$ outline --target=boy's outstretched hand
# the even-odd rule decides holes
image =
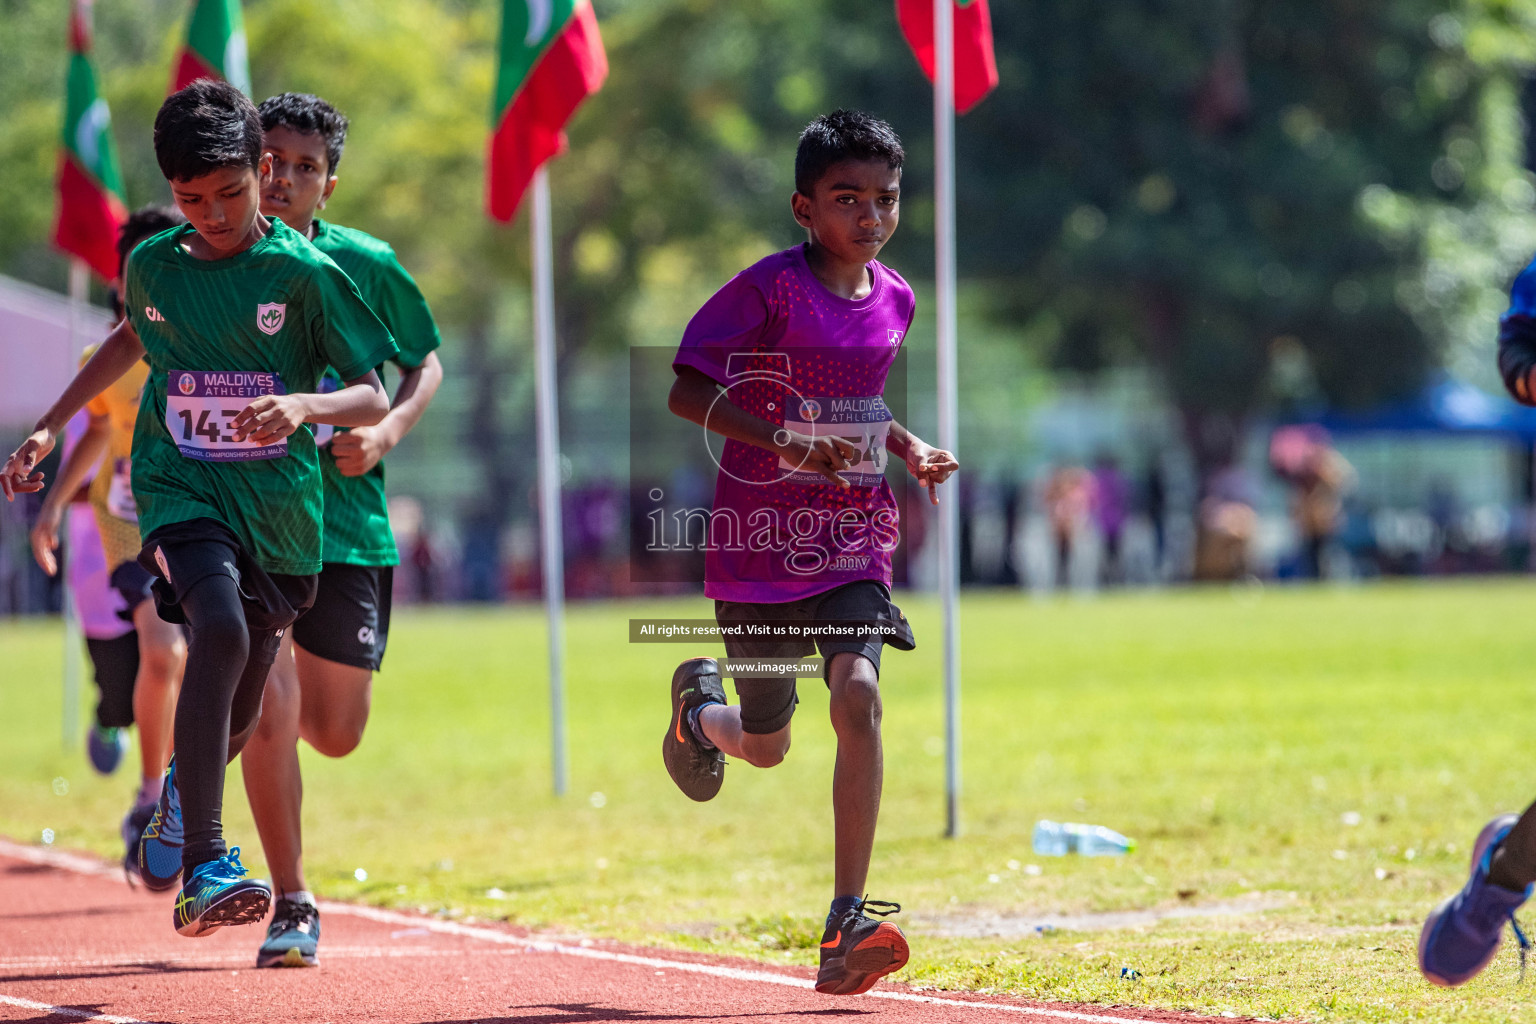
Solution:
[[[52,501],[45,501],[37,519],[29,533],[29,537],[34,557],[40,567],[51,577],[57,574],[58,564],[56,552],[59,546],[58,532],[62,519],[62,508]]]
[[[284,395],[264,395],[254,400],[231,421],[237,441],[248,441],[257,445],[270,445],[293,434],[305,420],[308,413],[300,394]]]
[[[55,443],[55,437],[52,431],[45,429],[38,429],[10,456],[0,474],[0,489],[8,501],[13,501],[16,494],[37,492],[44,488],[43,474],[35,469],[37,464],[49,454]]]
[[[851,485],[839,472],[847,469],[857,461],[858,448],[847,439],[836,435],[812,435],[781,429],[775,438],[776,450],[791,463],[820,474],[842,490],[849,490]]]
[[[393,446],[387,439],[379,427],[355,427],[345,432],[339,431],[333,437],[330,447],[338,469],[343,476],[355,477],[364,475],[377,465]]]
[[[913,438],[908,450],[906,460],[909,471],[929,493],[931,504],[939,505],[937,486],[959,469],[959,463],[951,452],[932,447]]]

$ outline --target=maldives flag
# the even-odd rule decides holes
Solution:
[[[185,43],[179,53],[170,89],[172,94],[201,78],[224,79],[249,95],[251,90],[246,39],[239,0],[194,0]]]
[[[999,83],[987,0],[950,0],[954,6],[954,86],[956,111],[963,115],[979,102]],[[935,77],[934,0],[896,0],[897,17],[901,30],[928,79],[932,82]]]
[[[511,221],[533,174],[542,163],[566,149],[564,126],[582,101],[601,87],[609,68],[590,0],[504,0],[498,72],[487,167],[487,200],[489,215],[503,222]]]
[[[105,280],[118,276],[117,233],[127,215],[120,170],[110,129],[110,115],[107,104],[97,93],[95,73],[89,58],[91,39],[91,13],[89,0],[74,0],[70,20],[70,54],[67,75],[67,93],[57,180],[57,209],[52,242],[62,250],[84,261]]]

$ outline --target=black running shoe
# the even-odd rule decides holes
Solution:
[[[870,900],[866,897],[838,918],[828,921],[821,945],[821,963],[815,986],[816,992],[838,995],[857,995],[868,991],[878,979],[905,966],[909,958],[909,947],[901,930],[894,923],[870,920],[865,911],[883,917],[900,912],[900,904]]]
[[[663,759],[670,776],[682,792],[695,801],[707,801],[717,794],[723,782],[724,756],[718,749],[706,748],[695,735],[687,720],[688,713],[694,708],[707,703],[727,703],[716,660],[702,657],[683,662],[675,671],[671,686],[671,718],[663,743]]]
[[[260,968],[285,967],[313,967],[318,965],[318,942],[320,935],[319,912],[313,903],[284,899],[277,900],[264,942],[259,949],[256,966]]]
[[[125,854],[122,862],[125,874],[130,884],[135,886],[141,883],[141,873],[138,861],[138,847],[141,838],[155,812],[157,805],[154,801],[146,804],[135,804],[123,819],[121,827],[121,833],[125,847]]]

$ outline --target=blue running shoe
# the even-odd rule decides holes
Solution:
[[[87,734],[87,748],[90,761],[94,769],[101,775],[112,775],[120,764],[127,750],[129,741],[126,730],[115,727],[105,728],[94,724]]]
[[[138,862],[141,880],[147,889],[157,892],[167,891],[176,886],[181,873],[181,857],[184,838],[182,812],[175,777],[175,762],[173,756],[164,778],[161,796],[153,814],[138,843]]]
[[[1504,925],[1510,924],[1520,947],[1522,973],[1530,944],[1514,917],[1515,910],[1531,896],[1532,886],[1518,893],[1488,881],[1492,854],[1519,818],[1511,813],[1494,818],[1479,834],[1472,852],[1470,877],[1463,889],[1431,912],[1422,928],[1418,948],[1419,967],[1427,980],[1442,987],[1456,987],[1472,979],[1493,959],[1501,944]]]
[[[265,939],[258,952],[257,968],[290,967],[313,967],[318,965],[318,942],[320,935],[320,914],[314,903],[280,898],[277,902]]]
[[[246,878],[248,872],[239,861],[239,848],[235,847],[222,857],[197,866],[177,897],[173,920],[177,932],[187,937],[201,937],[225,925],[239,925],[259,922],[266,914],[270,905],[271,889],[264,881]]]

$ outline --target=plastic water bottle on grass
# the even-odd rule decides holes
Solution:
[[[1104,826],[1042,820],[1036,823],[1033,833],[1032,846],[1035,854],[1045,856],[1063,856],[1074,853],[1086,856],[1117,856],[1133,852],[1136,845],[1134,841]]]

